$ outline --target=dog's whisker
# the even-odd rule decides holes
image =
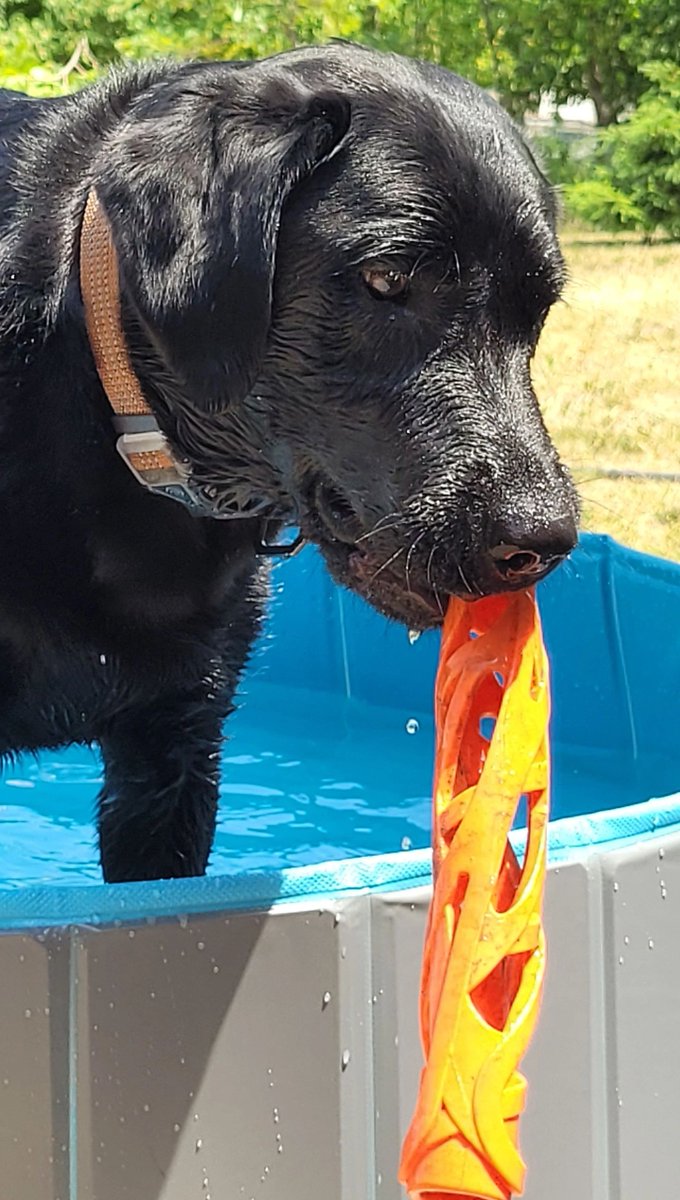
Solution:
[[[376,578],[394,562],[404,551],[404,547],[402,546],[387,560],[381,565],[371,577],[369,581],[369,586],[374,582]]]
[[[372,536],[386,526],[390,528],[400,520],[402,514],[396,510],[387,513],[378,519],[370,529],[357,540],[360,541]],[[392,524],[387,525],[388,521]]]
[[[433,583],[431,574],[434,556],[438,547],[436,542],[433,544],[428,557],[426,569],[426,578],[428,583],[436,593],[436,588]]]
[[[623,514],[618,510],[612,508],[601,501],[583,494],[580,494],[582,500],[589,504],[594,504],[603,509],[610,514],[623,519]]]
[[[469,594],[474,594],[473,590],[468,581],[463,571],[463,569],[460,563],[456,561],[456,568],[465,588]]]
[[[390,524],[380,524],[380,523],[367,532],[356,539],[356,544],[359,544],[383,532],[387,532],[392,529],[398,527],[400,520],[398,514],[390,514],[397,518]],[[383,522],[387,520],[387,518],[383,518]]]
[[[410,578],[410,565],[412,557],[418,545],[426,535],[426,531],[424,530],[416,536],[409,549],[406,560],[405,569],[407,589],[410,594],[412,593]]]

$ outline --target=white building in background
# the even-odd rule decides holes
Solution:
[[[557,105],[551,95],[544,93],[537,111],[525,114],[525,123],[530,127],[552,126],[557,121],[561,122],[566,129],[576,132],[590,132],[597,127],[597,115],[594,103],[591,99],[578,100],[573,98],[564,104]]]

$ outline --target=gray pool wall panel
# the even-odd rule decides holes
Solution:
[[[421,887],[314,903],[281,905],[268,912],[215,913],[149,922],[4,935],[0,941],[2,1079],[0,1083],[0,1198],[8,1200],[267,1200],[404,1200],[396,1179],[400,1145],[413,1108],[421,1060],[417,1026],[418,984],[429,889]],[[680,911],[680,836],[676,832],[623,849],[593,853],[549,870],[545,912],[550,954],[542,1017],[525,1065],[530,1094],[522,1125],[522,1148],[529,1165],[526,1200],[635,1200],[676,1194],[680,1112],[680,1040],[677,1036],[680,966],[676,950]]]

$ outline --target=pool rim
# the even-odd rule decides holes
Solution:
[[[431,885],[431,853],[429,849],[353,858],[276,870],[251,870],[194,878],[116,884],[40,885],[12,888],[0,886],[0,932],[21,929],[115,925],[132,922],[152,922],[214,912],[267,911],[280,905],[340,899],[356,893],[397,891]],[[549,827],[549,865],[553,867],[680,831],[680,793],[625,807],[553,821]],[[517,830],[510,837],[520,858],[525,846],[525,830]]]

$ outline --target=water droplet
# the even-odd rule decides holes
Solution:
[[[173,1131],[178,1134],[181,1130],[181,1126],[180,1124],[176,1122],[173,1126]]]
[[[180,915],[177,919],[179,924],[181,928],[186,929],[188,925],[188,915]]]
[[[279,1124],[280,1120],[280,1114],[278,1108],[274,1106],[273,1113],[273,1119],[275,1124]]]
[[[416,644],[421,635],[421,631],[413,629],[408,629],[408,640],[410,645]]]
[[[618,882],[614,881],[613,886],[613,890],[615,893],[619,891],[619,886]]]
[[[351,1060],[351,1053],[349,1050],[345,1050],[342,1055],[342,1067],[343,1071],[346,1070]]]
[[[419,730],[420,726],[418,721],[414,718],[409,718],[405,725],[405,729],[408,735],[412,735],[416,734]]]
[[[205,950],[205,943],[201,941],[200,941],[198,942],[197,943],[197,948],[200,952],[201,951]]]
[[[135,930],[130,929],[128,933],[128,937],[131,939],[135,939]]]
[[[101,665],[106,665],[107,659],[107,655],[103,653],[99,655],[99,660]]]
[[[341,920],[341,916],[338,912],[334,914],[333,922],[333,926],[336,927],[340,924]]]
[[[202,1148],[203,1144],[203,1140],[199,1137],[196,1141],[195,1146],[195,1153],[199,1153]]]
[[[322,1002],[322,1007],[325,1009],[331,1002],[332,997],[330,991],[325,991]]]
[[[402,851],[410,851],[412,848],[412,841],[408,836],[402,837],[401,846]]]
[[[213,974],[217,975],[220,971],[220,968],[216,963],[213,967]]]
[[[624,960],[623,956],[619,956],[619,960],[618,958],[619,965],[623,965],[624,964]]]
[[[624,945],[628,946],[630,943],[630,938],[627,934],[624,938]]]
[[[199,1115],[196,1111],[196,1113],[194,1113],[193,1118],[194,1122],[197,1122],[200,1118],[199,1119]]]
[[[658,855],[659,859],[664,859],[665,855],[665,851],[663,847],[661,847],[660,849],[659,847]]]
[[[148,1103],[143,1104],[143,1111],[146,1113],[150,1112],[150,1107]]]
[[[32,1010],[27,1008],[25,1011],[25,1014],[24,1014],[26,1018],[31,1018],[32,1014]]]
[[[650,938],[648,941],[648,947],[651,951],[655,948],[655,944],[653,939]]]

